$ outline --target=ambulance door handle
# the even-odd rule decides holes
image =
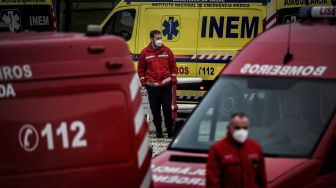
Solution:
[[[106,63],[106,67],[109,69],[116,69],[121,68],[123,64],[119,62],[113,61],[109,61]]]
[[[105,47],[100,45],[93,45],[88,48],[88,52],[92,54],[99,54],[104,52],[105,51]]]

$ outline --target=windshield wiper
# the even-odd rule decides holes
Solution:
[[[199,153],[208,153],[208,150],[206,149],[194,149],[184,148],[172,147],[168,147],[167,150],[178,151],[186,152]]]
[[[206,163],[207,159],[207,157],[192,156],[184,155],[173,155],[170,157],[170,161],[179,162],[196,163]]]

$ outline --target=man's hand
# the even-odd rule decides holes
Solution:
[[[171,76],[172,83],[173,85],[177,84],[177,79],[174,75],[172,78]]]
[[[144,87],[146,86],[146,80],[144,79],[140,79],[141,86]]]

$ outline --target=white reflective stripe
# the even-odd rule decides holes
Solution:
[[[192,110],[198,105],[194,104],[178,104],[178,109],[181,110]]]
[[[158,57],[168,57],[168,55],[158,55]]]
[[[134,118],[135,133],[137,136],[139,132],[144,121],[144,114],[145,116],[142,104],[139,107],[139,108]]]
[[[131,96],[131,99],[133,102],[139,89],[141,84],[140,83],[139,79],[138,78],[137,74],[134,74],[134,75],[130,83],[129,87]]]
[[[189,78],[177,78],[178,84],[185,84],[196,83],[200,83],[202,82],[202,78],[199,78],[191,77]]]
[[[214,55],[216,51],[212,51],[208,57],[207,56],[207,60],[210,60]]]
[[[146,56],[145,59],[155,58],[154,57],[156,56],[152,55],[150,56]]]
[[[215,60],[219,60],[224,51],[220,51],[215,58]]]
[[[148,153],[149,149],[149,137],[147,132],[140,146],[137,154],[138,160],[138,167],[140,168],[142,166],[145,159]]]
[[[206,55],[208,52],[209,51],[205,51],[199,58],[199,59],[203,59]]]
[[[268,29],[273,26],[276,22],[276,18],[273,19],[273,20],[266,25],[266,29]]]
[[[222,60],[227,60],[230,55],[232,51],[228,51],[225,56],[224,56]]]
[[[192,55],[191,59],[196,59],[197,56],[199,52],[198,49],[193,56]]]
[[[163,80],[162,79],[162,84],[166,83],[167,82],[171,81],[171,78],[169,77],[167,78]]]
[[[176,76],[176,74],[171,74],[171,76]]]
[[[266,21],[270,20],[268,19],[270,18],[277,13],[276,12],[274,9],[274,11],[267,15]]]
[[[149,188],[151,184],[152,178],[152,171],[150,166],[140,186],[140,188]]]
[[[275,1],[276,3],[276,0],[271,0],[268,4],[267,2],[267,6],[268,8],[272,6]]]
[[[147,82],[147,85],[152,86],[159,86],[159,83],[155,82]]]
[[[140,80],[145,79],[144,75],[143,77],[140,77]]]

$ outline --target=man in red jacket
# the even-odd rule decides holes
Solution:
[[[154,30],[150,32],[150,37],[151,41],[149,45],[141,51],[138,63],[138,75],[140,80],[143,87],[146,87],[148,94],[150,106],[153,116],[153,121],[156,128],[156,132],[157,138],[163,138],[161,122],[162,122],[161,111],[161,105],[163,111],[165,124],[168,133],[168,137],[172,137],[173,122],[172,113],[172,84],[176,84],[177,82],[176,76],[177,72],[176,62],[173,54],[171,50],[166,46],[162,44],[162,34],[159,30]]]
[[[267,182],[265,170],[265,164],[263,154],[260,145],[251,139],[247,139],[249,123],[248,117],[243,113],[235,113],[231,115],[228,127],[228,132],[226,137],[213,145],[209,151],[206,170],[206,183],[207,187],[216,188],[224,187],[227,188],[241,188],[245,187],[248,188],[267,187]]]

